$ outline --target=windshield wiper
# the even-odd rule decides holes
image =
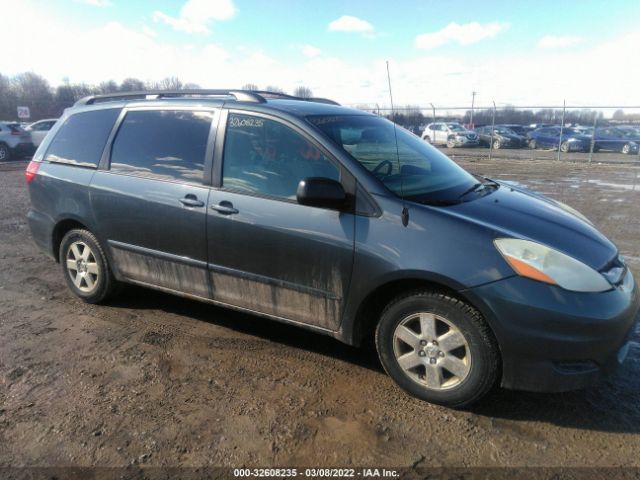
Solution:
[[[471,187],[466,190],[461,194],[457,198],[460,199],[472,192],[478,191],[482,188],[484,188],[485,184],[479,182],[477,183],[476,183]]]

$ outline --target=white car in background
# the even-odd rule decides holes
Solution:
[[[36,147],[38,147],[47,134],[51,129],[57,120],[58,119],[44,119],[33,123],[24,128],[26,131],[31,133],[31,137],[33,142]]]
[[[460,124],[455,122],[435,122],[427,125],[422,134],[422,139],[434,145],[445,145],[450,148],[459,147],[474,147],[479,145],[479,138],[476,132],[467,129]]]

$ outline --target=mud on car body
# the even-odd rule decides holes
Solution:
[[[456,407],[470,405],[498,384],[508,388],[547,391],[566,390],[592,384],[623,361],[639,307],[638,289],[617,248],[580,214],[566,205],[525,190],[470,174],[420,138],[376,116],[328,103],[246,91],[185,91],[124,94],[86,98],[67,111],[40,146],[26,173],[31,199],[28,219],[35,242],[59,264],[70,289],[85,302],[101,303],[123,283],[141,285],[243,311],[314,330],[355,346],[373,338],[384,368],[400,387],[421,399]]]

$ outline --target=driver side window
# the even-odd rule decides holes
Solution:
[[[222,179],[223,187],[238,191],[288,199],[295,199],[299,181],[309,177],[324,177],[340,181],[340,169],[324,155],[321,151],[305,138],[292,129],[278,122],[260,117],[231,113],[228,118],[223,157],[223,166]]]

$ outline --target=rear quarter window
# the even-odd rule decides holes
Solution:
[[[93,111],[71,114],[60,128],[51,143],[44,158],[45,161],[97,168],[110,132],[120,112],[120,109],[106,109]]]

